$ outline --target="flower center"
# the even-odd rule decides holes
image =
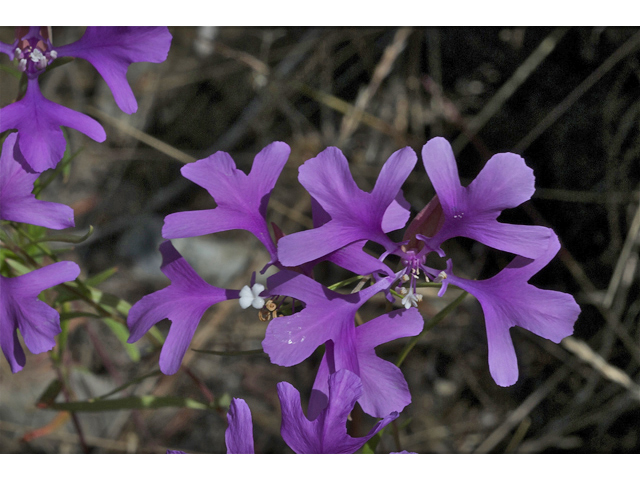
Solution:
[[[22,72],[26,73],[29,78],[33,78],[39,75],[51,62],[57,58],[57,52],[52,49],[51,43],[47,40],[43,40],[36,37],[24,38],[20,40],[14,52],[15,56],[18,61],[18,69]]]

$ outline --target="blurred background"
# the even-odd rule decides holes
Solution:
[[[229,152],[242,170],[249,171],[254,156],[272,140],[290,144],[292,154],[270,199],[269,218],[288,234],[311,227],[309,198],[297,181],[297,167],[331,144],[343,149],[359,187],[370,191],[388,155],[408,144],[419,154],[428,139],[442,135],[453,144],[463,185],[470,182],[494,153],[509,151],[521,154],[537,176],[533,200],[500,216],[502,222],[550,225],[561,238],[562,252],[531,281],[535,286],[572,293],[582,308],[573,336],[557,345],[516,327],[511,331],[519,361],[520,379],[512,388],[498,388],[489,374],[483,313],[477,301],[470,297],[416,345],[402,366],[414,399],[381,443],[378,453],[404,449],[420,453],[497,452],[636,452],[640,450],[640,304],[637,269],[640,225],[640,30],[628,28],[170,28],[174,40],[166,63],[132,65],[127,73],[140,107],[131,117],[119,111],[107,86],[90,64],[78,59],[40,78],[45,97],[98,119],[107,131],[107,141],[99,145],[75,131],[68,131],[71,151],[78,152],[68,175],[55,178],[40,198],[69,204],[75,209],[77,234],[95,228],[90,238],[61,256],[79,263],[85,278],[115,267],[118,271],[99,287],[131,303],[169,284],[159,268],[163,216],[178,211],[213,208],[215,204],[205,190],[180,177],[180,166],[220,150]],[[307,400],[320,356],[288,369],[272,365],[265,354],[227,357],[189,351],[177,375],[157,375],[158,349],[146,338],[138,342],[142,357],[135,363],[109,328],[96,318],[73,318],[63,371],[73,400],[84,400],[105,394],[135,379],[135,383],[109,398],[147,395],[188,397],[217,406],[210,410],[169,408],[69,414],[35,408],[42,392],[58,375],[47,355],[29,355],[23,372],[12,376],[5,360],[0,361],[0,452],[163,452],[168,448],[197,453],[225,453],[226,406],[232,396],[246,399],[253,414],[256,453],[291,452],[279,436],[280,414],[275,384],[288,380]],[[263,246],[248,233],[236,231],[174,241],[174,245],[205,279],[218,287],[241,288],[269,260]],[[222,351],[259,350],[266,326],[252,311],[242,311],[235,301],[211,307],[201,322],[191,348]],[[466,239],[452,239],[444,246],[460,273],[472,278],[489,278],[507,264],[511,257]],[[434,193],[420,161],[403,189],[414,213],[422,209]],[[427,320],[456,297],[451,291],[442,300],[429,290],[419,308]],[[0,107],[15,101],[19,80],[0,71]],[[329,265],[319,265],[315,277],[326,285],[348,277],[347,273]],[[80,38],[83,28],[53,28],[53,44],[62,45]],[[408,338],[378,347],[378,355],[394,363]],[[350,433],[365,435],[374,420],[355,411]],[[360,312],[366,321],[382,313],[384,303],[373,301]],[[0,41],[12,43],[14,30],[2,27]],[[158,327],[166,333],[169,323],[165,319]]]

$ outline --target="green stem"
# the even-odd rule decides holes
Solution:
[[[408,354],[423,337],[430,330],[441,321],[459,305],[464,299],[469,292],[463,291],[460,295],[442,310],[429,320],[425,324],[423,331],[417,336],[412,339],[405,347],[401,353],[396,365],[396,366],[400,367]]]

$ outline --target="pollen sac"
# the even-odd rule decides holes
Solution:
[[[265,303],[264,307],[260,310],[258,316],[261,322],[265,322],[269,321],[279,316],[283,316],[282,314],[278,314],[277,310],[277,306],[273,300],[269,299]]]

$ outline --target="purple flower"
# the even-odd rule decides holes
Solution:
[[[296,266],[322,257],[350,244],[363,240],[370,240],[380,244],[390,252],[397,249],[397,245],[388,238],[386,233],[404,227],[409,215],[407,205],[402,196],[401,186],[412,170],[417,160],[415,153],[408,147],[395,152],[387,161],[382,169],[372,192],[368,193],[358,188],[350,173],[347,160],[338,148],[329,147],[299,168],[299,181],[322,207],[330,219],[320,227],[286,236],[278,241],[278,257],[284,266]]]
[[[50,101],[45,98],[40,91],[37,78],[28,79],[27,91],[22,99],[1,109],[0,114],[0,132],[12,129],[17,129],[18,139],[14,148],[20,151],[26,162],[36,173],[55,167],[64,154],[66,143],[60,127],[65,126],[78,130],[98,142],[103,142],[106,138],[106,133],[98,122],[85,115]]]
[[[326,407],[329,395],[328,382],[330,375],[341,369],[348,369],[350,365],[357,364],[359,368],[358,374],[362,383],[363,391],[358,401],[364,412],[374,417],[382,418],[392,412],[400,412],[412,401],[407,383],[400,369],[391,363],[376,356],[375,347],[399,338],[418,335],[422,330],[424,322],[416,308],[407,310],[397,310],[374,319],[355,328],[355,349],[345,349],[340,347],[349,342],[339,341],[327,343],[326,351],[319,368],[313,388],[308,409],[308,417],[315,420],[319,412]]]
[[[271,263],[275,263],[278,259],[275,246],[266,221],[266,210],[270,195],[281,171],[288,158],[290,151],[289,146],[282,142],[273,142],[256,155],[251,171],[248,175],[238,169],[230,155],[224,152],[218,152],[205,159],[184,166],[181,170],[183,176],[206,189],[218,204],[216,208],[208,210],[182,212],[171,214],[166,217],[162,233],[164,237],[170,239],[196,236],[236,229],[247,230],[256,236],[263,244],[271,256]]]
[[[243,399],[233,398],[230,405],[227,415],[228,423],[228,427],[225,433],[225,441],[227,448],[227,454],[255,454],[254,450],[253,429],[251,413],[247,404]]]
[[[490,279],[476,281],[459,278],[451,273],[451,261],[449,261],[440,295],[444,294],[447,284],[451,283],[469,292],[478,299],[484,312],[488,343],[489,365],[491,375],[499,386],[512,386],[518,380],[518,369],[516,355],[508,329],[514,326],[518,326],[557,343],[573,333],[573,326],[580,312],[580,308],[571,295],[555,291],[542,290],[529,284],[528,280],[552,260],[561,246],[556,235],[552,234],[545,244],[542,255],[533,260],[520,256],[516,257],[506,268]]]
[[[314,453],[346,454],[355,452],[363,446],[367,441],[398,416],[398,412],[392,412],[374,426],[372,430],[364,437],[354,438],[348,435],[346,427],[346,422],[357,401],[363,394],[362,384],[358,376],[349,370],[340,370],[330,376],[328,382],[328,402],[326,408],[313,420],[309,420],[302,411],[300,396],[299,392],[291,385],[286,382],[280,382],[277,386],[282,412],[281,436],[293,451],[299,454]]]
[[[127,69],[132,63],[141,62],[161,63],[166,60],[171,45],[172,37],[167,27],[87,27],[83,36],[76,42],[56,48],[59,57],[74,57],[83,58],[93,65],[103,78],[109,87],[119,108],[128,115],[137,112],[137,102],[126,77]]]
[[[171,281],[171,285],[161,290],[145,296],[131,307],[128,317],[127,324],[130,330],[129,343],[133,343],[140,339],[150,328],[161,320],[168,318],[172,323],[161,352],[159,364],[162,372],[168,376],[177,372],[202,316],[209,307],[225,300],[239,298],[239,292],[235,290],[227,290],[211,286],[199,277],[193,269],[167,240],[159,247],[163,260],[161,270]]]
[[[277,317],[270,321],[262,345],[265,352],[269,355],[271,362],[283,366],[290,366],[298,364],[307,358],[321,345],[331,340],[337,345],[336,349],[352,352],[356,352],[355,314],[359,307],[374,295],[389,286],[392,279],[387,278],[357,293],[344,295],[332,291],[308,277],[291,271],[280,271],[267,279],[267,293],[272,296],[288,296],[301,301],[306,305],[302,311],[287,316]],[[344,367],[358,374],[357,355],[347,355]]]
[[[137,104],[126,78],[126,70],[131,63],[143,61],[160,63],[166,59],[171,41],[171,36],[166,27],[88,27],[80,40],[71,44],[54,48],[48,36],[46,28],[30,27],[26,32],[18,28],[17,40],[11,45],[0,44],[0,51],[18,59],[18,68],[26,74],[28,81],[26,93],[22,99],[0,110],[0,133],[9,129],[18,129],[18,138],[15,148],[21,151],[26,161],[34,171],[41,172],[56,165],[63,156],[66,144],[60,127],[65,126],[78,130],[96,141],[103,142],[107,136],[99,123],[87,116],[45,99],[39,89],[38,77],[52,61],[59,57],[72,56],[86,59],[97,69],[109,86],[119,107],[127,114],[137,111]]]
[[[14,158],[14,154],[21,152],[14,150],[17,134],[13,133],[5,139],[0,158],[0,219],[42,226],[53,229],[62,229],[74,226],[74,212],[70,207],[61,204],[38,200],[32,193],[34,180],[38,177],[38,173],[30,173],[24,169],[20,162]]]
[[[64,261],[41,268],[18,277],[8,278],[0,275],[0,346],[5,357],[9,363],[12,373],[22,370],[26,360],[24,353],[18,339],[17,330],[19,329],[27,347],[32,353],[36,354],[51,350],[55,345],[55,336],[61,332],[60,319],[58,312],[37,298],[41,291],[52,287],[61,283],[73,280],[80,274],[80,268],[73,262]]]
[[[494,248],[530,258],[536,258],[544,253],[550,236],[553,232],[547,228],[540,226],[512,225],[498,222],[497,218],[504,209],[516,207],[530,198],[535,190],[533,173],[520,156],[512,153],[503,153],[494,155],[468,187],[461,186],[456,163],[450,144],[444,138],[433,138],[423,148],[422,153],[424,166],[435,189],[443,216],[440,220],[439,230],[430,238],[421,238],[432,251],[439,251],[439,247],[445,240],[458,236],[468,237]]]

